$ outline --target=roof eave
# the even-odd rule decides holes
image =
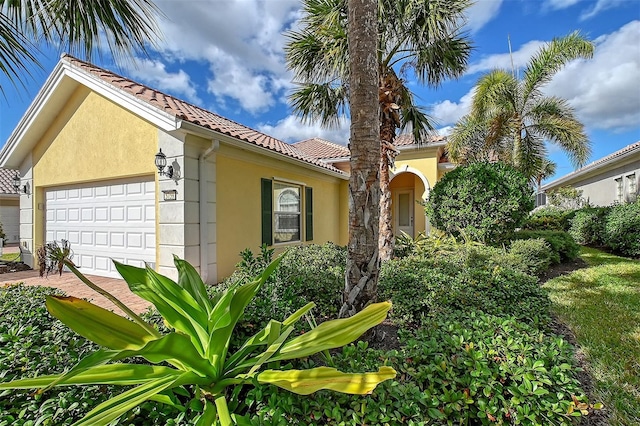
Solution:
[[[151,122],[167,131],[175,130],[180,127],[180,119],[155,107],[144,102],[82,69],[62,59],[58,63],[18,123],[0,152],[0,167],[18,169],[26,157],[36,145],[52,120],[56,117],[57,113],[78,86],[82,85],[129,110],[142,118]],[[44,121],[43,116],[51,117],[48,121]]]
[[[205,138],[219,141],[226,144],[253,152],[293,164],[294,164],[331,176],[345,180],[349,180],[349,175],[343,172],[337,172],[284,154],[255,144],[241,139],[235,138],[224,133],[185,121],[181,123],[181,128],[185,131],[196,134]]]
[[[581,178],[586,178],[595,174],[601,170],[619,166],[635,154],[636,155],[640,154],[640,148],[638,149],[634,149],[605,161],[599,162],[599,160],[576,171],[570,173],[544,185],[541,188],[543,191],[571,183]]]

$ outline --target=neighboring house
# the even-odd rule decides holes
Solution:
[[[400,230],[414,237],[421,232],[429,231],[430,226],[425,214],[423,203],[427,200],[431,189],[444,173],[453,169],[454,165],[448,161],[445,152],[446,141],[444,137],[434,137],[428,143],[416,144],[413,137],[407,134],[397,136],[395,143],[399,153],[395,161],[395,166],[391,171],[392,218],[394,232],[398,235]],[[311,156],[349,173],[349,152],[347,148],[319,138],[315,138],[292,144],[297,148]]]
[[[348,239],[348,149],[319,139],[289,144],[69,55],[64,54],[0,152],[0,167],[18,169],[21,177],[20,208],[20,239],[25,262],[33,266],[35,249],[49,241],[69,240],[74,253],[73,261],[87,274],[118,277],[110,259],[140,266],[145,264],[175,279],[174,254],[198,267],[205,282],[215,283],[230,275],[240,259],[239,252],[248,247],[255,251],[263,242],[279,250],[293,244],[334,242],[344,246]],[[443,140],[421,148],[411,143],[399,144],[400,150],[392,184],[400,203],[414,206],[400,226],[411,225],[415,233],[425,229],[423,208],[414,201],[422,201],[447,166],[442,160]],[[159,174],[156,163],[167,163]],[[405,208],[398,208],[398,215],[406,217]],[[315,152],[321,146],[330,152]]]
[[[573,172],[568,174],[542,186],[542,190],[546,193],[564,186],[569,186],[582,191],[582,198],[595,206],[607,206],[617,202],[620,203],[636,200],[640,189],[640,140],[626,147]]]
[[[19,220],[20,213],[19,202],[19,194],[14,185],[14,181],[17,171],[9,169],[0,169],[0,224],[5,235],[4,240],[4,244],[11,243],[19,243],[19,231],[20,227]]]

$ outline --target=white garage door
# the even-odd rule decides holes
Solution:
[[[19,242],[19,214],[20,210],[19,206],[0,206],[0,222],[2,225],[3,230],[5,234],[5,243],[15,243]]]
[[[131,265],[143,267],[146,262],[155,267],[155,183],[151,181],[136,181],[114,181],[97,184],[60,188],[53,188],[46,191],[46,242],[68,240],[74,255],[72,259],[84,274],[88,274],[111,277],[120,277],[113,265],[111,259]]]

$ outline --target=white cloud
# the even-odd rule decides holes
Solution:
[[[302,123],[298,117],[293,115],[290,115],[279,121],[275,125],[265,124],[258,125],[258,130],[284,141],[291,143],[311,138],[317,137],[325,139],[340,145],[347,145],[350,134],[350,121],[347,119],[341,119],[339,126],[336,128],[327,129],[322,127],[318,124],[308,124]]]
[[[581,20],[586,20],[591,18],[608,9],[614,8],[623,4],[623,0],[598,0],[596,4],[589,10],[583,11],[580,17]]]
[[[503,0],[484,0],[482,1],[476,1],[472,6],[467,9],[466,18],[467,16],[467,26],[471,33],[475,33],[482,28],[489,22],[497,16]]]
[[[459,119],[470,111],[471,103],[472,103],[474,88],[456,102],[453,102],[449,100],[444,101],[436,104],[431,107],[430,115],[432,115],[440,124],[449,125],[455,124]]]
[[[480,61],[470,65],[467,70],[467,74],[469,75],[481,72],[487,72],[494,69],[501,69],[510,70],[512,67],[512,60],[516,71],[526,65],[534,54],[546,43],[544,41],[533,40],[524,44],[516,51],[511,54],[507,53],[495,54],[483,57]],[[507,45],[507,40],[505,40],[505,48]]]
[[[565,9],[579,3],[580,0],[547,0],[544,6],[545,8],[549,8],[553,10],[560,10]]]
[[[576,110],[578,116],[586,126],[593,128],[616,130],[630,129],[640,124],[640,21],[633,21],[613,33],[595,39],[596,49],[593,59],[574,62],[557,74],[546,88],[545,92],[567,99]]]
[[[249,112],[258,113],[272,106],[280,98],[290,79],[284,62],[283,49],[285,42],[283,33],[292,25],[301,4],[296,0],[265,1],[261,0],[228,0],[174,1],[160,0],[156,2],[167,18],[160,22],[163,40],[158,48],[167,61],[196,61],[206,65],[211,74],[206,76],[208,80],[208,89],[218,97],[217,101],[224,106],[224,97],[232,98]]]
[[[175,73],[167,72],[164,64],[159,61],[154,61],[147,59],[137,59],[134,64],[128,65],[128,71],[132,78],[142,80],[156,88],[179,96],[183,95],[187,100],[195,104],[202,103],[201,99],[197,96],[197,92],[189,76],[185,71],[181,70]]]

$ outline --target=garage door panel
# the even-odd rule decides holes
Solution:
[[[120,181],[93,186],[54,189],[46,191],[46,235],[47,241],[67,239],[70,243],[74,254],[73,259],[83,273],[106,276],[120,277],[112,263],[112,258],[124,263],[142,267],[147,263],[155,264],[155,183],[151,181],[125,182]]]

